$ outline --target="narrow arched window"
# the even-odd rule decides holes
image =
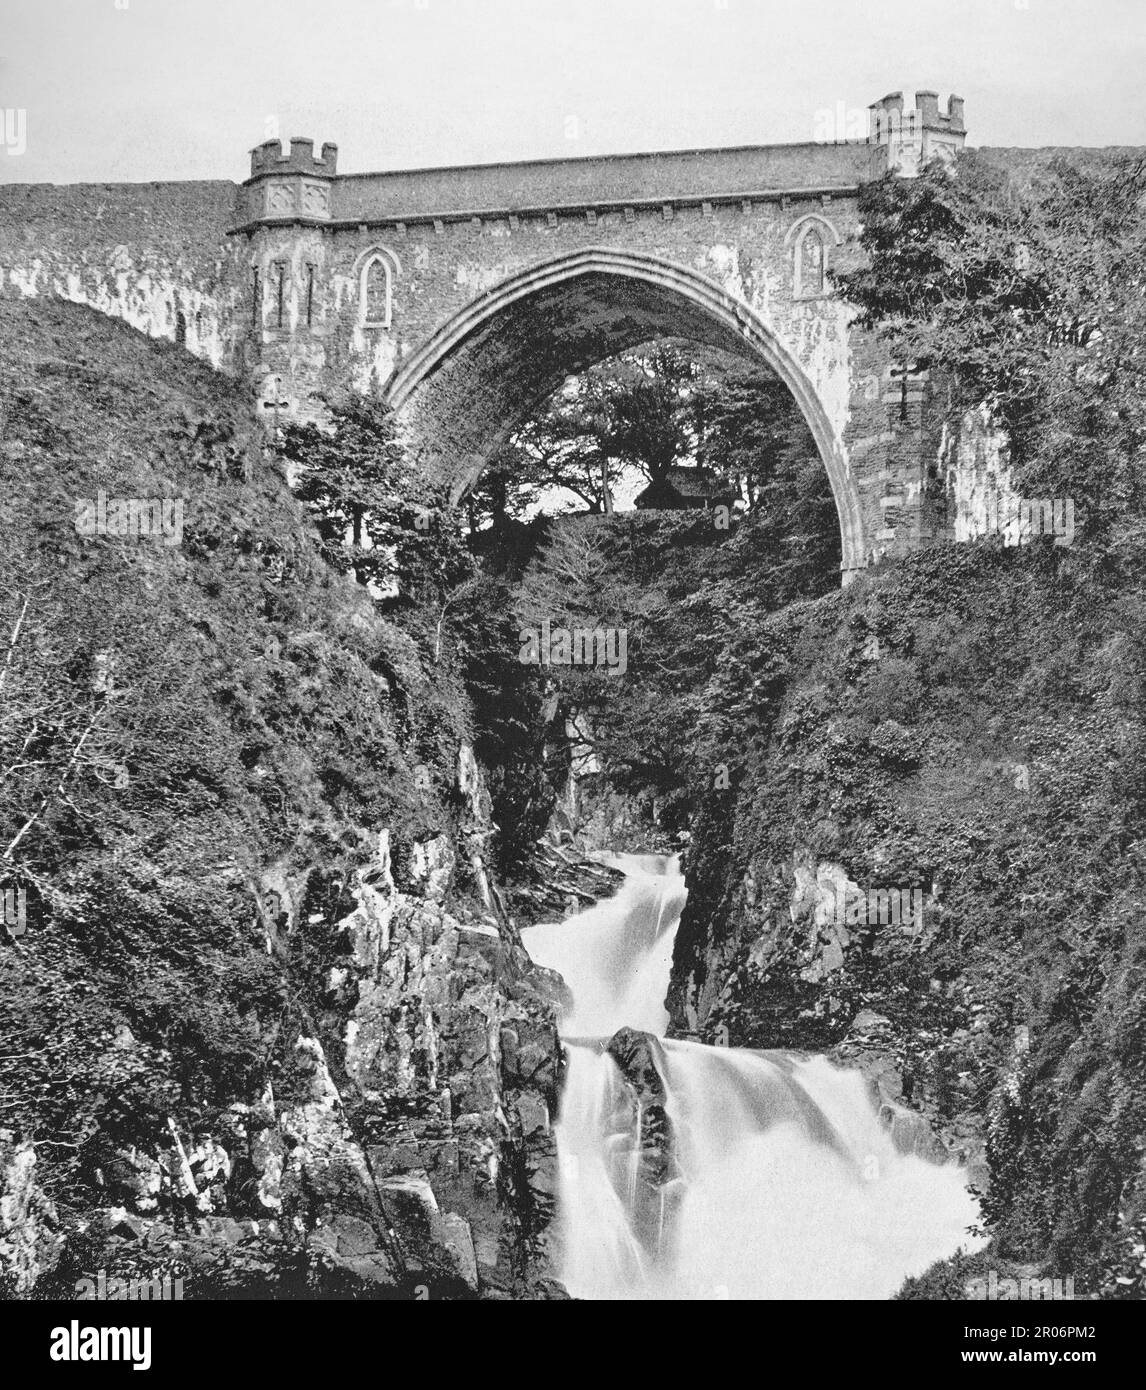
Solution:
[[[279,262],[276,266],[276,327],[282,329],[285,325],[287,278],[287,268],[285,263]]]
[[[391,320],[391,275],[389,263],[383,255],[375,255],[366,262],[362,271],[360,290],[360,320],[363,326],[389,328]]]
[[[824,238],[820,231],[814,226],[808,228],[800,240],[797,252],[797,294],[804,296],[823,295],[825,288],[826,250]]]

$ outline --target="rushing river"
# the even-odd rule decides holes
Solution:
[[[584,1298],[887,1298],[910,1275],[976,1241],[966,1233],[979,1214],[960,1169],[897,1150],[871,1102],[864,1078],[817,1057],[716,1047],[664,1038],[669,1020],[664,1004],[685,889],[676,858],[620,856],[614,861],[627,875],[617,896],[559,924],[541,924],[525,932],[526,947],[537,962],[561,972],[573,995],[573,1008],[562,1021],[569,1063],[556,1132],[560,1159],[559,1213],[564,1284],[574,1296]],[[625,1026],[653,1035],[647,1049],[659,1076],[670,1137],[668,1162],[650,1169],[647,1137],[633,1092],[604,1044]]]

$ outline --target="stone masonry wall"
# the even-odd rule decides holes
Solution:
[[[263,409],[306,415],[319,395],[349,384],[358,390],[381,389],[432,334],[473,300],[491,291],[514,273],[584,248],[612,247],[639,252],[698,271],[756,312],[810,379],[851,468],[864,516],[868,555],[911,548],[920,542],[921,463],[923,384],[909,382],[906,394],[878,342],[850,327],[848,308],[836,297],[797,298],[793,293],[793,231],[811,214],[833,229],[842,244],[831,249],[829,264],[844,269],[854,261],[857,223],[854,197],[604,211],[599,215],[517,217],[346,229],[282,226],[261,228],[249,235],[249,258],[258,266],[262,285],[274,285],[280,264],[288,268],[284,327],[264,326],[255,352],[264,374]],[[374,250],[382,251],[392,266],[393,306],[389,327],[362,327],[359,314],[360,268]],[[310,326],[305,322],[304,303],[311,266],[315,270]],[[682,331],[682,324],[667,313],[658,327],[665,336]]]
[[[941,442],[928,421],[926,382],[902,382],[878,341],[852,327],[848,308],[834,295],[796,295],[794,270],[799,230],[813,217],[828,246],[828,268],[847,269],[857,254],[856,186],[880,171],[879,150],[860,144],[767,147],[351,176],[335,174],[337,149],[298,140],[288,154],[262,146],[249,183],[9,186],[0,190],[0,295],[61,296],[123,319],[144,333],[168,339],[249,383],[256,408],[269,423],[322,416],[322,396],[345,389],[385,389],[442,327],[517,273],[590,248],[629,252],[701,275],[754,315],[809,380],[842,468],[842,482],[863,522],[851,565],[913,548],[951,531],[941,497],[946,479]],[[494,411],[504,434],[536,403],[564,367],[559,350],[533,382],[523,377],[498,401],[458,364],[453,389],[467,409]],[[666,294],[627,324],[629,337],[601,335],[601,350],[628,348],[638,327],[652,336],[697,335],[697,308]],[[362,323],[362,266],[377,253],[391,274],[391,315],[385,327]],[[418,420],[416,389],[409,406],[423,458],[448,455],[456,443]],[[620,324],[627,313],[626,283],[617,276],[614,311]],[[577,327],[572,289],[558,306]],[[520,312],[506,330],[531,338]],[[538,298],[538,320],[554,307]]]
[[[55,296],[84,304],[125,321],[149,336],[183,341],[188,350],[222,370],[235,371],[242,334],[237,307],[240,290],[233,271],[238,247],[225,236],[234,212],[236,185],[220,182],[111,185],[11,185],[0,188],[0,295]]]

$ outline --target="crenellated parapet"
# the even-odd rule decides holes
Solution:
[[[314,140],[303,137],[295,137],[290,140],[288,149],[285,154],[281,143],[278,139],[267,141],[251,150],[251,178],[267,174],[298,173],[329,177],[336,175],[338,146],[333,143],[324,143],[319,157],[314,156]]]
[[[870,143],[885,151],[885,168],[905,176],[914,176],[932,159],[950,160],[965,146],[964,99],[954,95],[949,96],[946,112],[940,112],[938,94],[930,91],[917,91],[914,108],[905,109],[903,92],[891,93],[871,105]]]
[[[314,140],[298,137],[291,139],[286,153],[278,140],[267,141],[251,150],[251,175],[244,185],[241,196],[241,215],[249,221],[329,221],[332,214],[332,186],[337,174],[337,144],[323,143],[320,156],[314,155]]]
[[[938,438],[933,439],[927,382],[889,359],[887,345],[858,324],[836,290],[837,278],[858,264],[861,190],[890,169],[911,176],[931,157],[953,155],[965,142],[963,102],[921,90],[909,111],[897,92],[872,105],[871,133],[844,140],[560,158],[445,168],[339,173],[337,146],[301,137],[257,145],[243,184],[0,189],[0,292],[58,294],[102,308],[248,379],[255,408],[269,424],[323,418],[324,402],[347,390],[380,393],[394,409],[418,465],[460,498],[525,412],[587,366],[664,336],[686,339],[772,370],[789,389],[807,422],[839,507],[844,580],[878,558],[924,545],[946,524],[929,510]]]
[[[963,146],[963,102],[919,91],[910,111],[896,92],[873,104],[871,133],[851,140],[544,159],[510,163],[337,174],[335,147],[295,138],[286,152],[275,140],[255,148],[231,233],[245,264],[246,357],[260,411],[268,421],[320,417],[319,402],[342,390],[377,391],[393,406],[419,463],[460,498],[531,402],[546,398],[568,374],[659,336],[681,336],[768,367],[792,390],[825,465],[840,516],[844,581],[874,559],[928,543],[926,455],[931,448],[924,381],[900,379],[884,345],[856,326],[834,289],[834,276],[856,264],[860,189],[890,169],[913,176],[928,159]]]

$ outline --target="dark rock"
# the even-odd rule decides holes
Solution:
[[[198,1232],[213,1243],[224,1246],[236,1246],[249,1239],[255,1232],[255,1222],[242,1223],[227,1216],[210,1216],[202,1219],[198,1224]]]
[[[382,1243],[378,1234],[370,1224],[362,1219],[346,1215],[337,1215],[330,1219],[329,1225],[336,1238],[337,1253],[341,1256],[348,1257],[371,1255],[380,1250]]]
[[[634,1227],[653,1262],[666,1253],[663,1247],[664,1233],[673,1229],[672,1214],[683,1193],[682,1177],[673,1152],[673,1131],[666,1107],[666,1089],[658,1064],[660,1060],[660,1045],[655,1036],[625,1027],[610,1039],[606,1049],[617,1064],[630,1092],[632,1108],[629,1127],[637,1160],[637,1182]]]
[[[148,1231],[148,1224],[139,1217],[120,1209],[114,1209],[107,1213],[105,1229],[108,1236],[127,1241],[141,1240]]]

